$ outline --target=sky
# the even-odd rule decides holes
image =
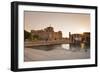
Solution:
[[[55,32],[59,31],[63,31],[62,32],[63,37],[69,37],[69,32],[73,33],[77,33],[90,32],[90,14],[71,13],[64,13],[50,12],[43,12],[29,11],[24,11],[24,29],[30,32],[32,30],[40,30],[45,28],[51,26],[53,27]]]

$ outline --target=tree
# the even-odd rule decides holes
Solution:
[[[24,40],[27,39],[31,39],[31,33],[25,30],[24,31]]]
[[[33,35],[32,38],[33,36],[33,40],[40,40],[40,37],[37,35]]]

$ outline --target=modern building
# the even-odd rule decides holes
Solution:
[[[77,33],[75,34],[71,34],[71,32],[69,32],[69,39],[70,43],[86,43],[90,44],[90,32],[85,32],[82,34]]]
[[[90,32],[84,32],[82,36],[82,42],[88,44],[90,44]]]

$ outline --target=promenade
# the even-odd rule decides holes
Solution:
[[[37,46],[46,45],[50,45],[63,44],[68,44],[70,42],[67,40],[56,40],[52,41],[54,40],[50,41],[46,41],[42,40],[43,41],[30,41],[24,42],[25,47]]]

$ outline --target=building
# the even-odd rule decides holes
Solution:
[[[71,32],[69,32],[69,39],[70,43],[80,43],[81,41],[82,35],[77,33],[75,34],[71,34]]]
[[[61,40],[62,38],[62,32],[61,31],[55,32],[53,27],[50,26],[50,27],[45,28],[41,30],[31,30],[32,39],[34,39],[34,36],[37,36],[37,41],[38,39],[41,40],[47,40],[45,41],[50,40]]]
[[[70,43],[85,43],[90,44],[90,32],[85,32],[82,34],[77,33],[75,34],[71,34],[71,32],[69,32],[69,39]]]
[[[84,32],[82,36],[82,42],[88,44],[90,44],[90,32]]]

